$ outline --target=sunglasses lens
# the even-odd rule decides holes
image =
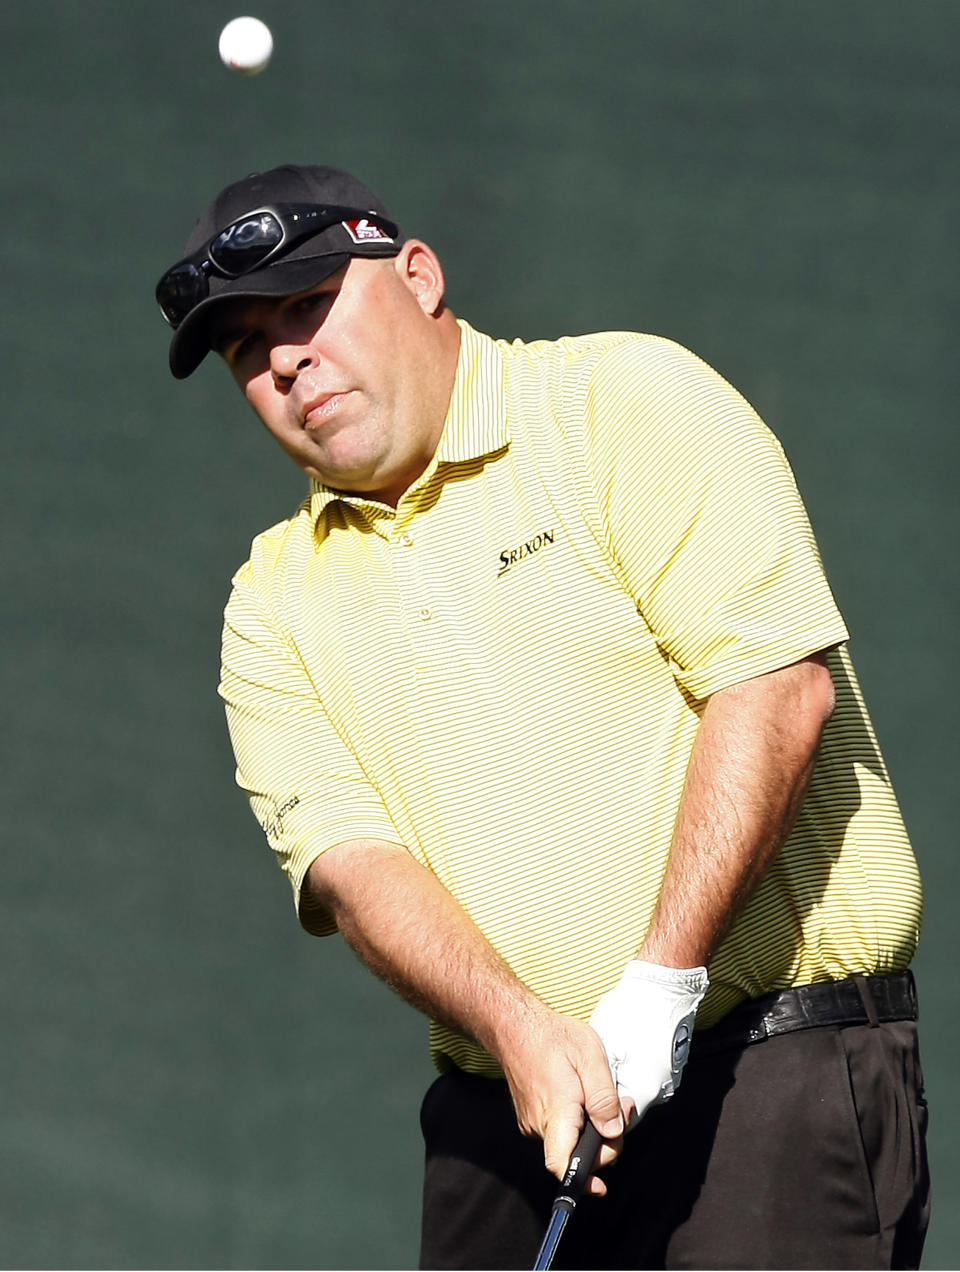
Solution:
[[[156,297],[164,317],[169,324],[175,328],[179,326],[193,308],[207,295],[208,287],[206,276],[202,270],[194,264],[185,262],[178,265],[167,272],[157,286]]]
[[[208,250],[209,257],[216,267],[229,276],[240,276],[256,268],[284,239],[284,230],[278,219],[270,212],[262,212],[233,223],[213,239]]]

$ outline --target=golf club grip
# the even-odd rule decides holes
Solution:
[[[582,1195],[593,1166],[603,1138],[589,1119],[588,1119],[572,1155],[556,1199],[554,1205],[566,1199],[574,1207]]]
[[[534,1265],[535,1272],[543,1272],[551,1268],[556,1250],[568,1219],[582,1195],[603,1138],[588,1119],[575,1148],[552,1208],[549,1224]]]

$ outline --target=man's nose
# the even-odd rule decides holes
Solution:
[[[277,343],[272,346],[270,356],[271,369],[276,379],[293,380],[303,371],[319,364],[319,356],[313,346],[308,344]]]

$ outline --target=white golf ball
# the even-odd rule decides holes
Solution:
[[[220,34],[218,47],[220,58],[227,67],[245,74],[255,74],[261,72],[269,63],[273,49],[273,39],[270,29],[260,19],[243,15],[228,22]]]

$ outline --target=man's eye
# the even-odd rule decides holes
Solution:
[[[234,366],[253,355],[258,343],[258,333],[251,332],[244,336],[231,341],[226,347],[223,352],[224,359],[229,365]]]
[[[312,313],[327,307],[332,301],[335,293],[324,291],[315,292],[301,298],[296,305],[297,312],[304,313]]]

